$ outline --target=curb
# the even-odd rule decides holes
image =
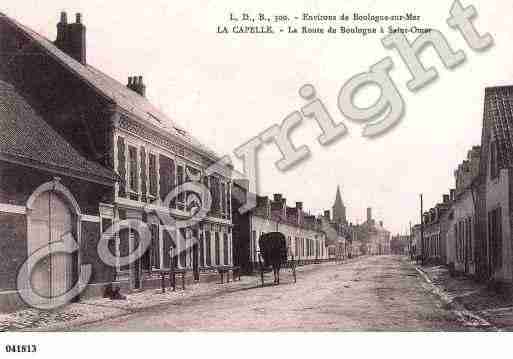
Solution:
[[[415,269],[423,279],[430,287],[431,292],[435,295],[446,305],[448,309],[454,312],[458,318],[465,326],[477,328],[486,328],[492,331],[501,331],[501,330],[482,317],[467,308],[462,304],[459,303],[445,293],[443,289],[434,284],[428,274],[423,269],[416,265],[414,265]]]

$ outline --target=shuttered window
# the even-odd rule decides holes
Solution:
[[[220,243],[219,232],[216,231],[214,234],[215,234],[215,265],[219,266],[220,264]]]
[[[134,147],[130,146],[128,147],[129,157],[129,187],[132,192],[138,192],[138,174],[137,153],[137,149]]]
[[[156,197],[157,195],[157,169],[156,156],[150,152],[149,157],[148,163],[149,181],[149,192],[150,196]]]
[[[491,267],[495,270],[502,268],[502,226],[501,224],[502,220],[501,207],[493,210],[488,213],[488,235],[490,251],[491,261]]]
[[[126,197],[126,169],[125,146],[124,137],[118,137],[117,141],[118,161],[118,166],[117,171],[121,179],[118,185],[118,197]]]

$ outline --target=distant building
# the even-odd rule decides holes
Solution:
[[[287,206],[286,198],[282,194],[276,193],[271,200],[266,196],[256,196],[257,203],[255,208],[245,213],[239,213],[240,207],[247,203],[247,187],[242,183],[235,183],[233,189],[233,231],[234,235],[233,250],[234,265],[240,266],[243,271],[247,273],[254,271],[259,266],[259,239],[262,234],[276,231],[282,233],[287,239],[289,261],[293,259],[304,264],[326,260],[329,258],[325,231],[323,230],[322,219],[309,214],[304,211],[302,202],[296,202],[294,207]]]
[[[345,225],[347,224],[346,212],[346,208],[342,200],[341,194],[339,185],[337,188],[334,205],[333,204],[332,211],[333,216],[332,220],[333,222]]]
[[[410,247],[410,241],[411,237],[408,235],[401,235],[397,234],[399,235],[392,236],[390,240],[390,254],[399,255],[409,255],[410,251],[409,249]]]
[[[376,223],[372,216],[372,209],[370,206],[367,210],[367,216],[366,221],[355,228],[362,243],[362,250],[365,254],[378,255],[390,254],[390,233],[384,226],[382,221]]]

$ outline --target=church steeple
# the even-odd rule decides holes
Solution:
[[[334,204],[332,208],[333,217],[333,221],[337,223],[343,223],[343,224],[347,223],[346,214],[346,209],[342,200],[340,189],[340,186],[337,186],[337,189],[336,196]]]

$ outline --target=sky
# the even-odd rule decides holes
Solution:
[[[454,184],[453,170],[464,160],[469,149],[480,143],[484,87],[513,84],[513,28],[506,14],[511,12],[513,6],[510,0],[463,0],[462,6],[474,5],[479,15],[473,22],[480,33],[491,33],[495,46],[479,54],[470,49],[461,35],[446,25],[452,1],[374,0],[318,1],[295,0],[291,1],[191,0],[186,2],[149,0],[142,2],[79,0],[2,0],[0,11],[54,40],[60,11],[67,11],[70,19],[80,11],[87,30],[87,62],[123,82],[131,75],[143,75],[147,88],[147,97],[194,136],[219,154],[229,155],[239,169],[243,164],[232,154],[235,149],[274,124],[280,124],[286,116],[306,105],[297,92],[306,82],[313,85],[335,122],[344,122],[349,134],[324,147],[316,141],[321,131],[315,121],[305,119],[289,136],[296,146],[307,145],[311,156],[284,173],[274,166],[281,156],[276,146],[266,144],[258,154],[259,190],[262,194],[283,193],[289,204],[300,200],[313,215],[333,206],[337,185],[340,185],[349,220],[355,224],[364,221],[366,207],[373,207],[373,217],[394,233],[406,233],[410,221],[417,224],[420,210],[419,194],[423,192],[425,208],[433,207]],[[382,46],[380,35],[361,36],[276,34],[266,35],[217,34],[217,26],[228,23],[229,14],[252,13],[297,16],[305,12],[313,14],[351,14],[355,11],[380,15],[413,12],[421,16],[421,24],[442,31],[454,50],[464,50],[467,59],[464,64],[452,70],[445,69],[432,49],[424,51],[421,57],[427,66],[435,66],[440,74],[436,81],[413,94],[405,84],[411,76],[397,53]],[[361,137],[362,125],[346,119],[337,108],[337,95],[346,81],[387,56],[391,57],[395,65],[391,75],[406,104],[405,113],[400,123],[391,131],[376,139]],[[380,93],[371,86],[356,97],[358,104],[372,104]]]

